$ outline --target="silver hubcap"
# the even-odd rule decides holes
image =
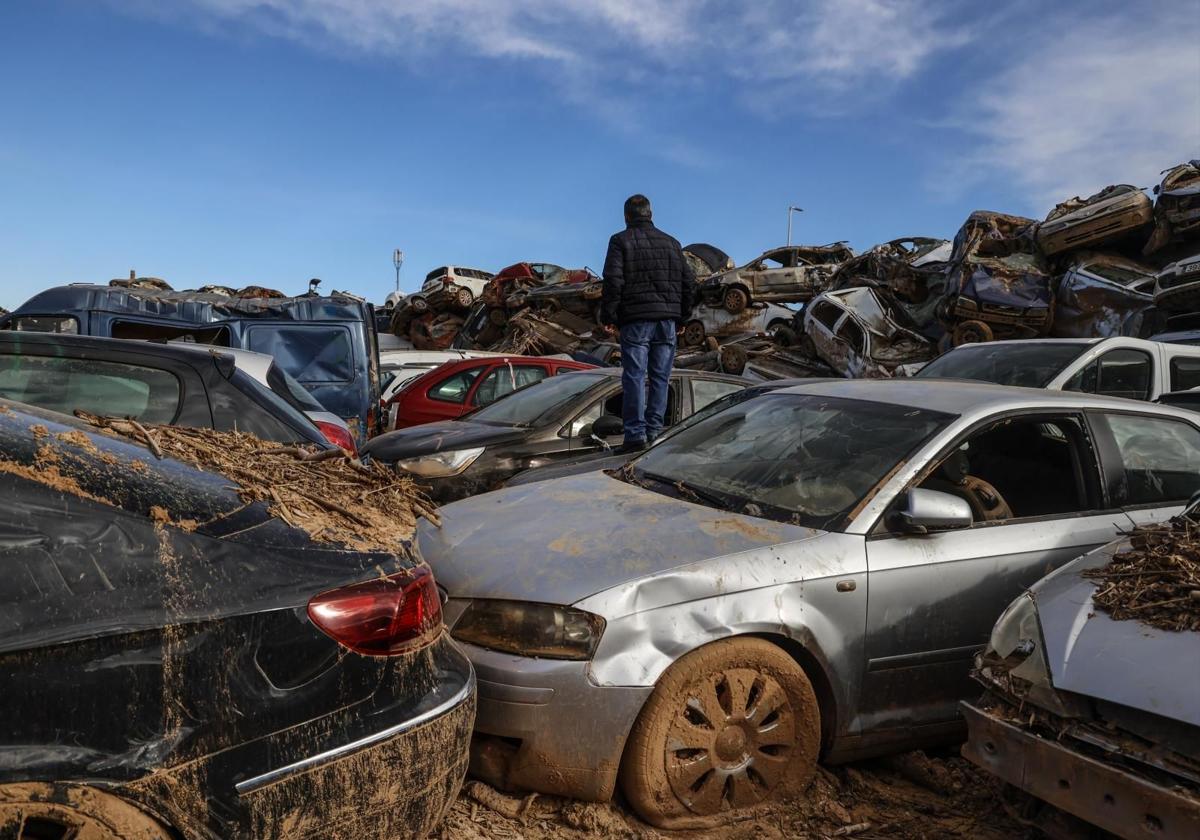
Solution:
[[[696,814],[709,815],[728,809],[746,807],[762,801],[782,779],[790,761],[795,735],[794,715],[785,692],[772,677],[751,669],[730,669],[705,676],[690,686],[668,732],[666,748],[666,771],[671,788],[680,801]]]

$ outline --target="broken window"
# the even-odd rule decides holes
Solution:
[[[111,328],[111,337],[120,339],[158,341],[178,341],[189,343],[222,346],[230,346],[230,332],[227,326],[203,327],[119,320],[114,322]]]
[[[1084,482],[1084,430],[1076,418],[1035,418],[1004,421],[970,436],[945,457],[919,486],[957,496],[969,502],[975,523],[1001,521],[1039,516],[1074,514],[1094,508],[1093,498]]]
[[[1200,488],[1200,462],[1195,453],[1200,452],[1200,430],[1183,421],[1147,416],[1110,413],[1105,416],[1122,460],[1123,477],[1117,489],[1115,501],[1121,505],[1145,505],[1183,503]]]
[[[461,404],[465,402],[467,394],[474,382],[479,376],[483,370],[483,366],[479,366],[456,373],[429,389],[427,396],[431,399]]]
[[[821,301],[812,307],[812,317],[824,326],[831,332],[834,330],[837,320],[842,316],[843,312],[839,307],[834,304],[827,301]]]
[[[1200,358],[1179,356],[1170,360],[1170,391],[1189,390],[1200,387]]]
[[[248,329],[248,349],[272,356],[281,367],[301,383],[345,383],[354,380],[352,343],[349,330],[342,326],[285,326],[261,325]]]
[[[475,393],[474,404],[482,406],[495,401],[519,389],[540,381],[548,376],[546,369],[542,366],[505,364],[497,367],[487,374]]]
[[[764,254],[759,260],[757,266],[758,270],[771,270],[795,266],[795,253],[787,250],[781,250]]]
[[[12,319],[10,329],[16,331],[79,334],[79,324],[76,318],[69,316],[19,316]]]
[[[848,345],[861,356],[866,356],[866,340],[865,333],[857,322],[851,317],[845,317],[837,331],[837,337]]]
[[[1116,349],[1105,354],[1075,374],[1064,386],[1064,390],[1140,400],[1148,399],[1153,369],[1151,357],[1146,352],[1130,349]]]
[[[173,373],[163,370],[115,362],[28,355],[7,355],[0,358],[0,396],[69,415],[78,409],[103,416],[130,417],[149,423],[171,423],[177,415],[180,404],[180,383]]]

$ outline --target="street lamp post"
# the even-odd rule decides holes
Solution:
[[[793,212],[803,212],[802,208],[794,206],[789,206],[787,209],[787,244],[789,247],[791,243],[792,223],[792,216]]]
[[[394,250],[393,259],[396,275],[396,285],[395,289],[398,294],[400,291],[400,273],[404,258],[404,252],[398,248]]]

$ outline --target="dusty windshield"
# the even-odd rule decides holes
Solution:
[[[1018,344],[998,344],[988,343],[961,346],[931,362],[915,374],[919,378],[945,378],[974,380],[1012,386],[1043,388],[1091,345],[1087,342],[1055,342],[1023,341]]]
[[[692,501],[815,528],[836,529],[843,527],[849,515],[897,464],[952,419],[951,415],[911,407],[812,395],[768,394],[727,409],[661,442],[632,464],[630,479],[651,489],[661,489]]]
[[[501,425],[522,426],[534,426],[553,415],[580,395],[601,383],[602,379],[593,375],[579,374],[560,374],[513,392],[506,396],[468,415],[471,420]]]

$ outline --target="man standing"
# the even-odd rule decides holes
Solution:
[[[618,330],[622,364],[624,444],[619,451],[634,452],[643,449],[662,432],[668,397],[669,375],[673,363],[677,332],[692,310],[695,279],[677,240],[654,227],[650,201],[638,193],[624,203],[625,230],[611,236],[603,271],[602,324],[610,330],[614,325]]]

